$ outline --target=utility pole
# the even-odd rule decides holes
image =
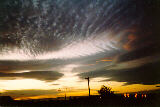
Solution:
[[[65,92],[65,96],[64,97],[66,101],[67,99],[66,91],[67,93],[67,88],[64,88]],[[61,91],[60,87],[58,90],[59,91]]]
[[[66,93],[67,89],[66,87],[65,94],[65,101],[67,97],[66,98]]]
[[[90,97],[90,88],[89,83],[90,81],[88,76],[87,78],[84,78],[88,80],[88,85],[89,95]]]

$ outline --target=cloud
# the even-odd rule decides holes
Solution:
[[[153,41],[151,42],[155,42],[150,44],[145,44],[145,46],[143,47],[139,47],[138,45],[134,45],[136,46],[136,49],[129,52],[124,53],[118,56],[118,57],[116,61],[117,62],[123,62],[128,61],[132,60],[130,61],[137,59],[143,58],[148,56],[159,55],[160,53],[160,49],[159,51],[160,47],[160,44]],[[141,41],[142,43],[145,41]],[[147,41],[149,41],[148,39]]]
[[[1,80],[6,79],[8,80],[9,79],[27,78],[30,79],[35,79],[48,82],[51,82],[60,78],[64,75],[60,73],[55,71],[31,71],[29,72],[15,73],[0,73],[0,79],[3,79]]]
[[[145,14],[144,9],[145,2],[132,0],[128,1],[122,0],[108,1],[104,0],[100,1],[90,1],[82,0],[78,1],[72,0],[67,1],[65,0],[59,2],[59,0],[49,1],[51,0],[45,0],[41,2],[37,2],[34,0],[24,0],[23,2],[20,0],[13,1],[7,0],[2,2],[0,7],[1,18],[0,29],[0,59],[5,60],[16,60],[49,59],[61,59],[74,58],[91,55],[112,50],[118,49],[116,44],[116,40],[110,38],[119,37],[120,33],[132,26],[140,23]],[[132,4],[134,6],[129,6]]]
[[[10,96],[14,98],[20,98],[23,97],[21,98],[30,97],[36,96],[49,95],[56,95],[57,93],[61,93],[59,92],[55,89],[46,90],[40,89],[30,89],[28,90],[5,90],[5,92],[1,93],[1,95],[8,96]]]
[[[103,77],[110,78],[103,81],[112,81],[123,82],[127,82],[126,85],[129,84],[146,84],[144,85],[153,84],[159,84],[160,82],[160,74],[159,70],[160,62],[155,62],[157,63],[152,63],[141,66],[136,68],[128,69],[123,69],[117,70],[119,69],[113,70],[108,70],[104,69],[92,71],[84,73],[78,74],[81,78],[88,77],[88,76],[92,78],[101,77]]]
[[[59,84],[53,83],[55,84],[50,84],[53,85],[61,85]]]
[[[160,61],[160,59],[159,61],[160,55],[156,55],[154,56],[150,56],[146,57],[133,60],[132,60],[121,62],[117,63],[119,62],[114,62],[109,66],[105,68],[108,70],[118,70],[129,69],[133,69],[139,67],[140,67],[146,64],[153,63]]]
[[[52,70],[54,69],[52,68],[55,68],[61,66],[61,67],[64,66],[68,63],[71,63],[68,61],[60,60],[56,60],[50,59],[52,60],[29,60],[25,61],[9,60],[0,60],[0,72],[8,73],[9,72],[20,72],[25,70],[34,71],[40,71],[45,70],[43,71],[49,70],[47,71]],[[57,70],[53,70],[55,71],[57,71]]]

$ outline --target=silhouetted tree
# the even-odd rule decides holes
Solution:
[[[102,85],[101,89],[97,92],[102,96],[110,96],[114,95],[114,92],[110,90],[112,89],[109,87],[104,86],[106,85]]]

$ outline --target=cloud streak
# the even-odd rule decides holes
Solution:
[[[159,84],[160,82],[159,76],[160,78],[159,67],[160,63],[159,62],[155,62],[157,63],[148,64],[138,67],[130,69],[122,69],[110,70],[102,69],[88,72],[84,73],[78,74],[81,78],[88,77],[88,76],[92,78],[101,77],[106,77],[107,79],[103,81],[112,81],[123,82],[127,82],[126,85],[133,84],[145,84],[143,85]]]
[[[129,1],[121,0],[122,1],[115,0],[115,2],[102,0],[103,1],[92,1],[94,2],[83,0],[79,1],[69,0],[71,1],[64,0],[60,3],[59,0],[49,1],[51,0],[45,0],[41,2],[37,2],[33,0],[29,1],[25,0],[23,2],[20,0],[16,0],[14,3],[8,0],[3,2],[3,12],[2,20],[0,26],[3,30],[0,30],[0,38],[0,60],[29,60],[52,59],[67,59],[80,57],[92,55],[113,50],[121,49],[118,45],[115,39],[122,34],[125,35],[123,31],[137,23],[141,20],[143,15],[143,11],[140,7],[144,5],[143,3],[133,2],[138,8],[128,7],[133,1],[127,2]],[[11,5],[9,10],[6,6]],[[136,9],[139,10],[138,14]]]
[[[55,71],[28,71],[30,72],[15,73],[0,73],[1,80],[6,79],[8,80],[9,78],[10,80],[22,78],[24,79],[28,78],[26,79],[35,79],[48,82],[53,82],[51,81],[57,80],[63,76],[64,75],[60,73]]]
[[[30,97],[34,97],[41,98],[42,95],[42,98],[47,98],[47,96],[52,95],[54,96],[51,96],[55,98],[57,93],[61,93],[59,92],[58,91],[54,89],[50,90],[36,89],[31,89],[27,90],[4,90],[6,91],[1,94],[5,96],[9,95],[15,99],[30,99]]]

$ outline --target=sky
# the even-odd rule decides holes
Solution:
[[[69,96],[79,96],[88,95],[88,89],[86,77],[90,77],[91,95],[98,95],[97,91],[104,85],[111,87],[115,93],[125,93],[145,91],[160,90],[160,47],[159,24],[158,5],[159,1],[143,0],[75,0],[3,0],[0,3],[0,62],[0,90],[1,96],[5,95],[10,96],[16,100],[64,97],[65,93]]]

